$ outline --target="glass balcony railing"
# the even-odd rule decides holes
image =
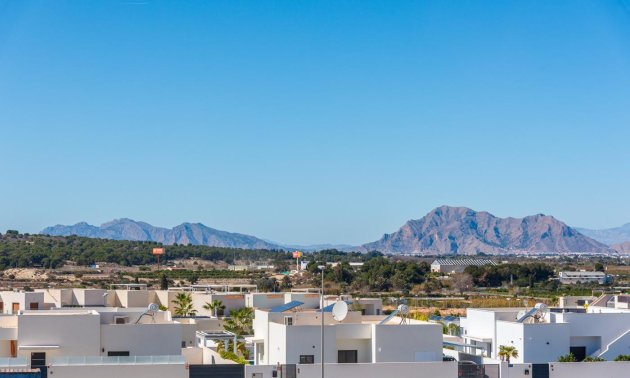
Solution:
[[[54,357],[52,360],[52,366],[104,365],[149,365],[172,364],[184,364],[186,359],[182,356],[170,356],[167,355],[163,356],[66,356]]]

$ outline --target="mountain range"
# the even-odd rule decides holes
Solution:
[[[576,228],[579,232],[594,239],[611,246],[616,244],[620,244],[626,242],[630,242],[630,222],[619,227],[612,228],[606,229],[600,229],[596,230],[584,228]]]
[[[362,245],[363,250],[376,250],[388,253],[460,254],[470,255],[479,253],[494,254],[532,252],[551,252],[562,253],[571,252],[602,253],[611,252],[609,247],[584,235],[551,216],[540,214],[519,218],[500,218],[483,211],[478,212],[464,207],[441,206],[433,210],[420,219],[407,221],[397,232],[384,235],[380,240]]]
[[[346,251],[356,250],[365,251],[377,250],[386,253],[406,254],[411,253],[434,254],[456,254],[471,255],[479,253],[494,254],[540,252],[566,253],[570,252],[601,253],[613,252],[609,246],[586,235],[551,216],[540,214],[519,218],[500,218],[484,211],[476,211],[463,207],[440,206],[418,220],[410,220],[394,233],[386,234],[379,240],[359,246],[337,245],[324,244],[315,246],[285,245],[258,238],[254,236],[217,230],[198,223],[183,223],[171,229],[153,226],[147,223],[124,218],[105,223],[100,226],[95,226],[82,222],[69,226],[59,225],[42,229],[42,234],[61,236],[75,235],[79,236],[120,240],[153,241],[169,245],[174,243],[250,249],[300,249],[308,251],[335,248]],[[619,252],[630,250],[630,246],[623,245],[615,248]]]
[[[223,231],[211,228],[199,223],[183,223],[170,229],[160,227],[156,227],[144,222],[135,221],[131,219],[123,218],[105,223],[98,227],[82,222],[70,226],[58,225],[46,228],[40,233],[49,235],[60,236],[76,235],[86,237],[120,240],[149,241],[159,242],[166,245],[179,244],[188,244],[247,249],[283,249],[279,245],[248,235]]]

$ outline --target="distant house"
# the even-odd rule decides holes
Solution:
[[[489,259],[436,259],[431,265],[431,271],[435,272],[451,274],[452,273],[463,272],[467,266],[473,266],[497,265],[495,262]]]
[[[587,271],[564,271],[559,273],[559,281],[563,284],[591,283],[595,282],[599,284],[606,284],[612,282],[612,276],[607,274],[603,272],[595,271],[597,272]]]

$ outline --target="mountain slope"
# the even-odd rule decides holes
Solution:
[[[463,207],[442,206],[433,210],[419,220],[410,220],[397,231],[391,234],[386,234],[380,240],[362,245],[363,250],[375,250],[391,253],[464,254],[488,253],[495,254],[510,252],[587,252],[596,253],[609,251],[607,246],[581,234],[572,228],[550,216],[540,214],[523,218],[498,218],[487,212],[479,212]]]
[[[249,235],[228,232],[214,229],[199,223],[184,223],[171,229],[156,227],[144,222],[140,222],[124,218],[105,223],[98,227],[82,222],[69,226],[58,225],[44,229],[41,233],[56,236],[67,236],[71,235],[118,240],[151,241],[160,242],[167,245],[178,244],[187,244],[250,249],[280,249],[280,246]]]
[[[620,253],[625,254],[630,254],[630,241],[628,241],[626,242],[610,245],[612,246],[610,247]]]
[[[598,241],[608,245],[619,244],[625,242],[630,242],[630,222],[622,226],[614,228],[606,229],[595,230],[582,228],[577,228],[578,231],[583,234]]]

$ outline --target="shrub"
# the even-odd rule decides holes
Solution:
[[[606,361],[605,359],[598,357],[587,356],[583,361],[584,362],[599,362]]]
[[[576,358],[575,357],[572,353],[568,353],[568,354],[561,356],[558,360],[558,362],[577,362]]]
[[[613,360],[616,361],[630,361],[630,355],[626,354],[627,355],[622,354],[620,355],[619,355]]]

